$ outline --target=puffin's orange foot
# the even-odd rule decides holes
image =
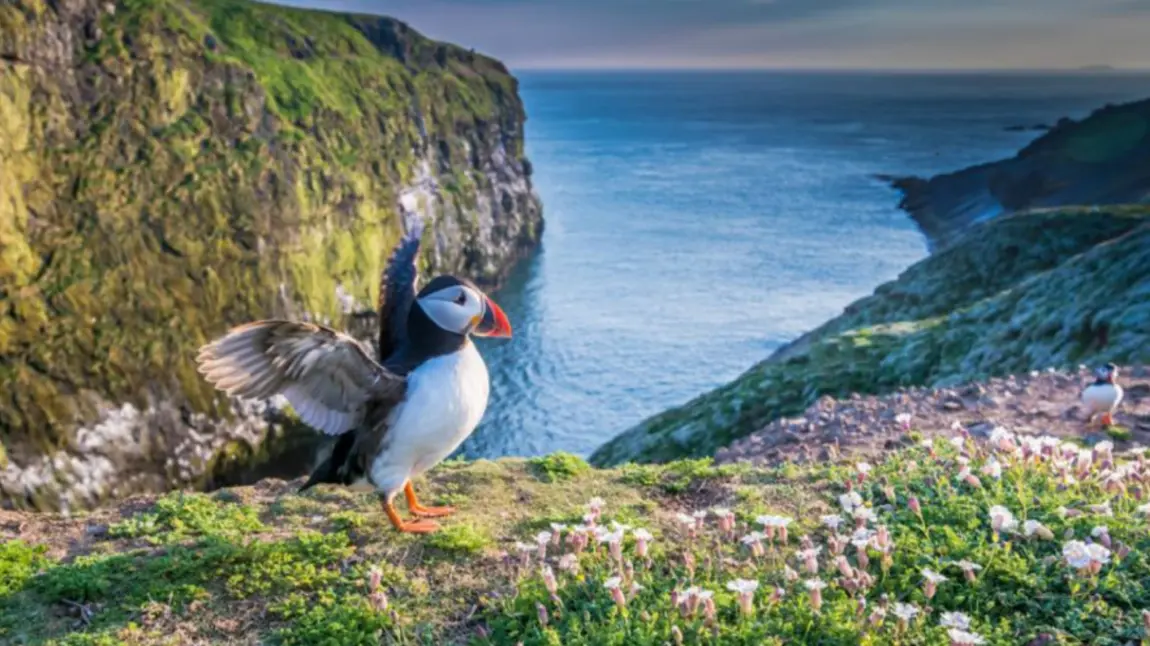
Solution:
[[[438,531],[440,527],[437,523],[429,520],[413,520],[396,527],[399,531],[405,533],[428,534]]]
[[[1112,416],[1110,413],[1104,413],[1101,418],[1101,423],[1103,428],[1106,428],[1114,424]]]
[[[383,504],[384,510],[390,521],[398,531],[406,533],[416,533],[423,534],[435,532],[439,529],[439,525],[433,521],[427,520],[422,520],[406,521],[402,520],[393,505],[388,501],[384,499]]]
[[[427,518],[442,517],[451,514],[456,510],[452,507],[424,507],[419,503],[410,481],[405,484],[404,491],[408,506],[412,514],[418,517],[429,517]]]
[[[415,506],[410,508],[411,513],[417,517],[432,518],[444,517],[456,511],[454,507],[447,506],[437,507],[429,507]]]

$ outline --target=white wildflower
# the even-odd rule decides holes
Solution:
[[[820,517],[820,520],[823,525],[833,530],[838,528],[842,524],[843,518],[839,515],[836,514],[832,515],[825,515]],[[1150,505],[1146,506],[1150,508]]]
[[[969,629],[971,625],[971,621],[969,616],[961,612],[944,612],[941,616],[939,625],[943,627],[965,630]]]
[[[1099,543],[1088,544],[1086,550],[1092,562],[1100,565],[1105,564],[1110,562],[1111,552],[1107,547]]]
[[[852,512],[854,508],[862,505],[863,501],[860,495],[855,491],[851,491],[847,493],[839,496],[839,500],[840,504],[847,513]]]
[[[1001,464],[993,457],[986,461],[980,471],[985,475],[987,475],[995,479],[1001,478],[1002,474],[1002,469]]]
[[[991,507],[989,512],[992,528],[996,531],[1012,531],[1016,529],[1018,525],[1017,521],[1009,510],[1002,506],[997,505]]]
[[[947,581],[949,579],[943,575],[933,571],[929,569],[924,569],[922,572],[925,579],[934,583],[938,583]]]
[[[903,621],[910,621],[920,612],[919,608],[913,604],[900,603],[895,603],[892,612],[896,617]]]
[[[1090,566],[1092,559],[1085,543],[1075,540],[1064,544],[1062,552],[1064,558],[1070,566],[1076,569],[1083,569]]]
[[[977,634],[955,628],[948,629],[948,636],[950,637],[952,646],[979,646],[985,643],[985,639]]]
[[[736,579],[727,583],[727,589],[733,592],[740,593],[748,593],[756,591],[759,586],[759,582],[755,580]]]

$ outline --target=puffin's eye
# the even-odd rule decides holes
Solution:
[[[461,291],[454,301],[458,305],[463,306],[467,301],[467,297],[465,292]]]

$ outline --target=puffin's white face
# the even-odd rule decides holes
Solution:
[[[465,285],[452,285],[425,295],[417,301],[427,315],[435,324],[444,330],[464,335],[472,331],[482,318],[485,311],[485,297]]]

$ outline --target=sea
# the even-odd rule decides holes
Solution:
[[[1150,97],[1150,74],[1087,73],[669,72],[527,72],[517,73],[528,116],[527,149],[547,221],[541,245],[493,296],[507,312],[515,331],[514,339],[478,341],[492,376],[491,402],[481,425],[457,453],[467,457],[533,456],[561,450],[584,456],[621,431],[737,377],[786,342],[824,322],[928,254],[922,236],[898,204],[901,195],[875,175],[931,175],[1012,156],[1041,132],[1030,128],[1066,117],[1080,118],[1104,104]]]

